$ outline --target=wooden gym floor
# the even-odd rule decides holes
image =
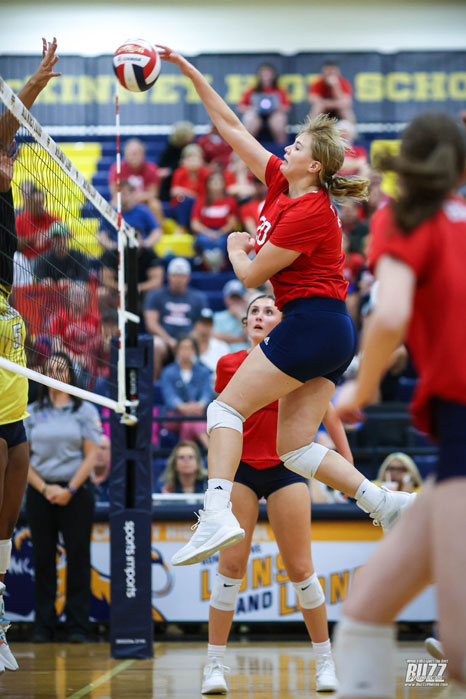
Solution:
[[[16,672],[5,672],[0,677],[0,698],[5,699],[54,699],[106,699],[110,697],[173,699],[201,698],[200,689],[202,669],[206,656],[205,643],[166,642],[154,644],[155,660],[114,660],[109,657],[109,646],[106,642],[77,645],[62,643],[45,644],[13,643],[12,647],[21,668]],[[310,699],[329,695],[316,694],[315,690],[313,657],[309,645],[302,642],[276,642],[272,639],[266,643],[235,642],[229,645],[224,663],[231,667],[229,699]],[[466,694],[450,683],[448,687],[405,687],[406,660],[428,659],[421,643],[399,643],[397,661],[398,699],[458,699]]]

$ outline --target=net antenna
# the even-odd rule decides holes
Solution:
[[[60,340],[58,348],[68,352],[75,358],[76,345],[70,337],[80,336],[83,363],[86,358],[91,366],[96,360],[91,351],[92,344],[88,324],[76,319],[73,309],[80,318],[79,295],[85,293],[90,305],[97,306],[98,286],[82,281],[80,266],[101,251],[97,241],[97,229],[101,220],[117,233],[118,253],[118,352],[116,400],[93,391],[96,378],[89,369],[83,370],[88,386],[84,387],[76,386],[0,356],[0,368],[22,375],[36,382],[112,409],[121,415],[121,421],[129,425],[136,423],[136,391],[129,397],[126,376],[126,323],[137,331],[139,316],[125,309],[125,249],[137,249],[138,244],[136,231],[124,221],[121,215],[121,201],[119,197],[119,213],[104,199],[0,77],[0,108],[9,112],[19,125],[16,140],[21,146],[21,152],[16,161],[12,186],[17,230],[19,210],[23,209],[23,217],[27,201],[38,193],[46,202],[55,226],[62,227],[56,235],[66,236],[75,252],[73,262],[76,268],[76,275],[67,279],[65,285],[53,283],[50,278],[39,277],[39,270],[46,260],[46,256],[39,253],[30,266],[27,256],[33,248],[26,242],[22,264],[15,264],[20,277],[27,269],[20,266],[28,263],[29,284],[13,284],[11,305],[22,313],[26,326],[25,354],[41,358],[41,362],[27,362],[40,365],[54,351],[54,342]],[[34,238],[41,245],[50,247],[53,234],[49,231],[37,231]],[[51,324],[63,333],[63,337],[45,335]],[[57,266],[47,260],[49,277],[53,278],[57,270]],[[46,352],[37,347],[45,342],[51,345]]]

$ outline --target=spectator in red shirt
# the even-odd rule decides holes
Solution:
[[[241,205],[239,210],[241,222],[241,229],[247,231],[251,236],[255,237],[260,217],[265,201],[267,191],[266,187],[259,179],[255,178],[253,183],[254,189],[254,196],[248,201]]]
[[[338,174],[341,176],[356,175],[364,177],[368,177],[370,170],[366,149],[362,146],[353,144],[356,134],[356,128],[355,124],[347,120],[341,120],[337,125],[341,135],[347,143],[345,150],[345,157],[343,165]]]
[[[326,61],[321,68],[321,77],[311,84],[309,90],[309,100],[311,104],[310,118],[322,113],[334,117],[352,122],[356,121],[352,106],[352,87],[350,82],[341,76],[339,65],[333,61]]]
[[[278,74],[274,66],[264,62],[257,70],[255,84],[244,93],[238,105],[238,109],[243,115],[243,122],[245,126],[252,135],[258,137],[264,134],[264,131],[268,131],[273,140],[279,143],[285,143],[287,139],[286,129],[288,121],[287,115],[290,108],[290,101],[287,92],[278,86]]]
[[[189,144],[183,149],[180,164],[173,174],[170,193],[171,197],[171,211],[165,213],[174,217],[177,222],[186,229],[189,230],[191,213],[194,202],[197,197],[205,195],[205,185],[210,172],[204,165],[202,149],[198,144]]]
[[[136,197],[135,204],[146,204],[156,216],[161,220],[163,214],[159,196],[160,178],[157,165],[145,158],[145,147],[142,141],[134,138],[126,142],[124,149],[124,157],[121,163],[121,171],[120,178],[129,182],[136,192]],[[109,185],[112,196],[112,203],[116,205],[116,162],[110,167],[109,174]]]
[[[195,249],[202,257],[205,264],[213,271],[219,271],[225,263],[227,252],[227,238],[229,233],[233,231],[237,223],[237,205],[235,199],[226,195],[224,179],[222,173],[212,173],[206,181],[206,193],[204,197],[198,197],[193,207],[191,217],[191,230],[196,235],[195,244]]]
[[[51,244],[48,232],[52,223],[59,219],[48,213],[45,208],[45,193],[41,190],[35,187],[33,183],[28,183],[23,184],[23,194],[24,206],[22,212],[16,216],[16,228],[18,239],[18,251],[30,260],[42,255],[50,249]]]
[[[229,163],[232,152],[232,148],[220,135],[214,124],[210,124],[209,132],[198,137],[197,142],[202,148],[205,163],[207,164],[212,171],[219,170],[223,172]]]

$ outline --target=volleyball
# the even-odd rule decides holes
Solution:
[[[113,59],[113,68],[118,80],[123,87],[133,92],[142,92],[151,88],[156,81],[160,73],[161,67],[161,59],[155,47],[147,41],[140,39],[130,39],[125,42],[115,51]]]

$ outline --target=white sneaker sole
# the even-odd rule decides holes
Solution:
[[[228,693],[228,689],[223,685],[218,684],[208,688],[202,688],[201,693],[203,695],[210,695],[214,694],[219,695],[217,694],[225,695]]]
[[[176,566],[195,564],[204,560],[213,554],[223,549],[238,543],[243,540],[245,533],[243,529],[239,528],[234,530],[228,529],[228,535],[221,530],[200,548],[194,549],[191,553],[186,552],[182,558],[177,558],[182,550],[174,554],[171,560],[171,565]]]
[[[438,660],[444,660],[445,656],[443,650],[440,643],[437,639],[433,638],[428,638],[424,640],[424,645],[429,654],[433,657]]]

